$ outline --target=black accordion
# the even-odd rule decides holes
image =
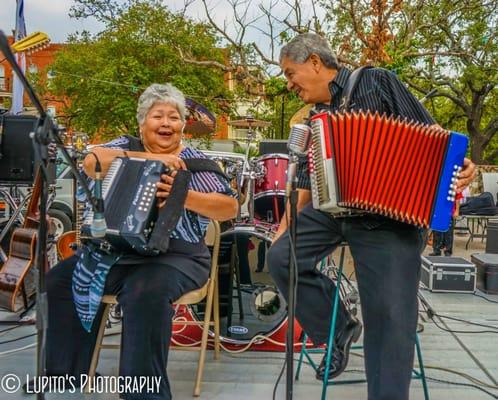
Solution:
[[[116,158],[112,163],[102,183],[102,194],[104,201],[104,215],[107,227],[104,239],[91,238],[90,229],[94,216],[93,210],[88,213],[82,226],[83,239],[89,240],[104,250],[131,251],[144,255],[155,255],[166,249],[169,242],[169,236],[176,223],[183,208],[183,202],[173,210],[175,215],[167,215],[163,218],[169,219],[169,228],[165,228],[163,224],[157,223],[160,215],[166,213],[166,206],[158,210],[156,197],[157,187],[161,174],[169,173],[168,169],[161,161],[136,158]]]

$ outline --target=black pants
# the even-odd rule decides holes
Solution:
[[[420,273],[420,260],[421,237],[419,230],[412,226],[370,216],[345,218],[336,218],[316,210],[308,204],[297,217],[297,243],[298,283],[296,302],[296,318],[316,345],[327,342],[332,311],[332,302],[336,288],[332,281],[316,269],[316,264],[342,242],[347,241],[354,259],[364,323],[364,348],[369,400],[399,400],[408,399],[413,363],[418,308],[417,295]],[[289,236],[287,231],[273,244],[268,253],[268,260],[271,276],[286,297],[288,292]],[[347,321],[346,309],[341,305],[337,321],[337,330],[342,329]]]
[[[439,232],[433,231],[433,249],[434,253],[439,253],[442,251],[451,255],[453,250],[453,240],[454,234],[455,218],[451,218],[449,229],[445,232]]]
[[[140,376],[161,377],[160,393],[153,394],[126,394],[121,397],[125,399],[171,399],[170,387],[166,372],[169,345],[172,329],[172,318],[174,314],[172,303],[185,293],[198,288],[198,284],[177,269],[163,264],[143,264],[139,265],[117,265],[111,268],[106,281],[105,294],[116,294],[123,311],[122,332],[119,376]],[[49,319],[47,339],[47,375],[68,375],[79,378],[80,374],[87,374],[96,340],[96,336],[104,307],[99,310],[90,334],[83,329],[74,307],[71,286],[72,274],[76,261],[76,257],[71,257],[61,262],[49,271],[46,282],[49,307]]]

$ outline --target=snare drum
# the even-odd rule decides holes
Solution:
[[[254,206],[255,216],[259,219],[271,223],[279,223],[285,209],[284,204],[285,190],[287,171],[289,160],[288,156],[284,154],[268,154],[253,160],[257,167],[263,171],[262,176],[256,179],[254,193]]]

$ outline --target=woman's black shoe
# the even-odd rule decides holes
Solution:
[[[353,342],[358,341],[362,331],[362,325],[357,319],[353,319],[348,322],[346,326],[336,337],[331,358],[328,379],[332,379],[340,375],[346,368],[348,361],[350,348]],[[323,380],[325,371],[326,357],[326,353],[325,353],[319,366],[316,371],[316,378],[319,380]]]

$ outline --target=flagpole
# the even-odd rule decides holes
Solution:
[[[15,115],[23,112],[23,106],[24,89],[20,80],[15,73],[13,77],[12,96],[11,113]],[[14,42],[18,41],[26,36],[26,28],[24,16],[24,0],[16,0],[16,20],[15,29]],[[24,73],[26,69],[26,61],[24,52],[16,55],[18,63],[21,67],[22,72]]]

